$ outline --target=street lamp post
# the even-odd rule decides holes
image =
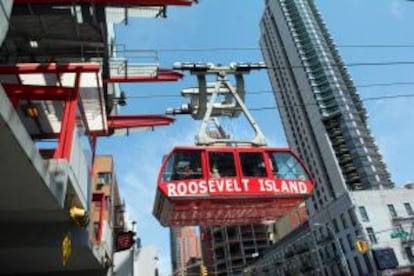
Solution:
[[[315,223],[312,225],[319,227],[325,227],[332,236],[334,238],[336,245],[339,249],[341,256],[341,264],[347,276],[352,276],[347,263],[346,260],[345,254],[340,244],[338,239],[335,235],[334,231],[332,229],[329,225],[324,225],[319,223]]]

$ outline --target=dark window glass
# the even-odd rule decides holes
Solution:
[[[235,177],[236,173],[234,161],[234,156],[232,152],[209,152],[210,174],[211,178],[226,177]]]
[[[99,222],[94,222],[93,225],[93,231],[95,240],[97,240],[98,236],[99,226]]]
[[[367,227],[366,230],[368,234],[368,236],[370,240],[373,244],[377,244],[377,239],[374,231],[372,227]]]
[[[240,155],[241,166],[243,174],[243,176],[254,177],[263,177],[267,176],[266,171],[263,155],[262,153],[248,152],[242,152],[238,155]]]
[[[356,226],[358,222],[355,214],[354,209],[349,209],[348,212],[348,214],[350,218],[351,222],[353,226]]]
[[[365,208],[364,206],[360,206],[358,207],[361,217],[362,221],[365,222],[369,222],[369,218]]]
[[[341,217],[341,221],[343,225],[343,228],[346,229],[348,227],[346,219],[345,214],[341,214],[340,219]]]
[[[408,215],[411,216],[413,216],[414,214],[414,212],[410,204],[411,203],[404,203],[404,205]]]
[[[101,185],[110,185],[112,182],[112,173],[108,172],[102,172],[98,173],[98,180],[97,182],[98,186]]]
[[[393,204],[388,204],[387,206],[390,214],[392,218],[393,217],[397,217],[397,213]]]
[[[202,178],[203,174],[202,172],[201,157],[201,151],[177,151],[171,155],[164,169],[162,179],[164,181],[178,180],[189,179],[197,179]]]

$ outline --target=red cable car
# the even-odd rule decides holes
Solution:
[[[311,195],[313,186],[309,173],[302,162],[288,149],[259,147],[195,146],[193,147],[176,147],[164,160],[158,179],[158,186],[154,211],[155,216],[163,226],[218,225],[229,225],[258,223],[279,218],[297,206]]]
[[[164,159],[158,178],[157,189],[153,213],[163,226],[222,225],[235,225],[259,223],[280,218],[311,196],[313,187],[309,172],[301,161],[288,149],[266,147],[266,139],[244,104],[245,94],[243,76],[252,70],[265,68],[264,64],[233,64],[228,67],[220,65],[179,63],[175,69],[189,70],[198,77],[199,88],[183,89],[182,94],[190,98],[190,102],[186,108],[174,109],[171,114],[191,114],[194,119],[203,121],[196,137],[196,146],[174,148]],[[237,117],[243,113],[256,134],[250,141],[236,141],[228,136],[218,122],[217,118],[222,116]],[[206,75],[215,75],[217,79],[216,84],[208,86]],[[231,85],[226,75],[234,75],[236,79],[236,86]],[[213,123],[215,131],[209,130],[209,123]]]

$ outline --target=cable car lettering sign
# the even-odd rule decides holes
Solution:
[[[262,194],[272,194],[276,193],[285,194],[307,194],[312,188],[310,181],[298,180],[263,179],[252,179],[244,178],[239,181],[236,179],[208,179],[208,181],[200,180],[173,182],[167,183],[160,188],[170,197],[185,196],[196,196],[209,195],[213,196],[228,195],[239,195]]]
[[[190,147],[177,147],[164,159],[158,179],[158,190],[154,207],[154,215],[158,218],[162,225],[182,225],[220,224],[225,225],[259,223],[263,221],[280,217],[287,213],[311,196],[313,188],[312,180],[308,171],[302,162],[289,149],[283,148],[251,147],[222,147],[192,146]]]

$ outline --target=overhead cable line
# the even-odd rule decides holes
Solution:
[[[354,87],[363,89],[366,88],[384,87],[401,86],[410,86],[414,85],[414,82],[386,82],[382,83],[370,83],[366,84],[356,85]],[[166,98],[175,98],[182,97],[181,95],[161,94],[147,94],[145,95],[127,96],[128,99],[147,99]],[[269,94],[274,92],[271,90],[257,90],[255,91],[248,91],[246,92],[250,95]],[[280,91],[282,90],[277,90]]]
[[[249,108],[250,111],[260,111],[277,109],[286,108],[296,107],[313,106],[318,106],[318,104],[314,103],[306,103],[304,104],[282,105],[274,106],[261,107],[253,108]],[[410,98],[414,97],[414,93],[410,94],[402,94],[390,96],[369,97],[367,98],[362,99],[360,100],[364,102],[366,101],[385,100],[401,98]],[[336,105],[340,107],[340,104]]]
[[[414,61],[380,61],[378,62],[357,62],[344,64],[328,63],[321,63],[317,62],[321,65],[328,65],[334,67],[352,67],[373,66],[386,66],[407,65],[414,65]],[[278,70],[294,69],[301,68],[308,68],[312,66],[310,65],[293,65],[289,66],[279,66],[267,67],[267,69]]]
[[[129,53],[150,52],[201,52],[224,51],[259,51],[267,48],[253,47],[197,47],[199,48],[193,47],[195,48],[170,48],[148,49],[115,49],[114,51],[118,53]],[[367,45],[361,44],[345,44],[341,45],[336,45],[336,48],[414,48],[414,44],[365,44]]]

